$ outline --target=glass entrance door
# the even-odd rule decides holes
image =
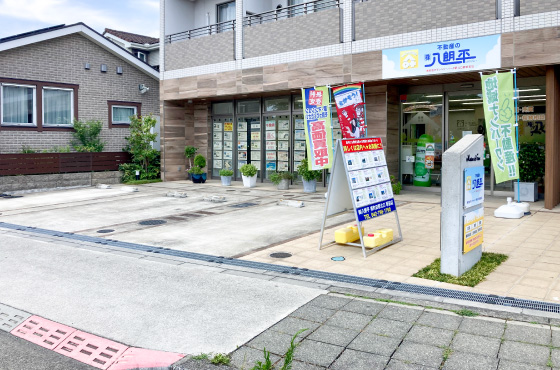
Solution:
[[[256,116],[251,116],[247,117],[237,117],[237,164],[236,179],[241,179],[241,174],[239,170],[242,165],[249,163],[255,165],[258,171],[257,174],[258,179],[261,179],[262,168],[261,153],[261,126],[260,117]]]

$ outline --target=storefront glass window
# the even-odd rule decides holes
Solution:
[[[271,174],[276,171],[289,171],[289,155],[291,134],[290,123],[290,116],[288,115],[265,116],[265,156],[266,179],[269,179],[270,175]]]
[[[216,115],[213,119],[212,154],[212,170],[211,175],[215,177],[219,176],[219,171],[222,169],[226,169],[233,170],[233,156],[234,152],[233,141],[233,116],[225,117],[218,117]]]
[[[233,102],[222,102],[220,103],[213,103],[212,106],[212,113],[215,115],[233,115]]]
[[[265,100],[265,111],[268,112],[284,111],[288,111],[290,106],[290,98],[288,97],[283,97],[279,98],[270,98]]]
[[[237,122],[237,179],[241,178],[240,167],[245,164],[250,163],[256,166],[258,170],[257,174],[259,179],[261,178],[262,163],[261,152],[262,145],[260,116],[251,116],[249,117],[238,117]]]
[[[252,113],[260,113],[260,100],[250,100],[246,101],[241,101],[237,102],[237,113],[239,114]]]

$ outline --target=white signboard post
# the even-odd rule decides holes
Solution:
[[[362,247],[364,258],[371,253],[403,240],[388,170],[383,149],[381,138],[365,138],[363,139],[340,139],[336,148],[335,157],[329,184],[327,200],[323,219],[319,244],[319,249],[326,245],[333,244],[333,242],[323,243],[323,235],[327,219],[348,212],[354,212],[359,234],[359,243],[347,243],[345,244]],[[398,234],[391,241],[367,251],[364,245],[361,223],[388,213],[394,213],[397,222]]]

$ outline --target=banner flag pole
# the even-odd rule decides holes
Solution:
[[[519,164],[520,147],[519,140],[518,112],[518,103],[519,97],[517,83],[517,78],[516,69],[515,67],[512,71],[512,72],[514,76],[514,89],[515,111],[515,122],[516,130],[517,158]],[[518,176],[517,183],[517,202],[520,203],[520,176]],[[519,172],[521,168],[521,166],[520,165],[519,168]]]

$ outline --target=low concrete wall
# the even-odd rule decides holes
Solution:
[[[74,173],[37,175],[1,176],[0,177],[0,192],[9,192],[29,190],[57,188],[64,187],[87,186],[94,186],[98,184],[116,184],[120,183],[122,173],[118,171],[108,171],[104,172]]]

